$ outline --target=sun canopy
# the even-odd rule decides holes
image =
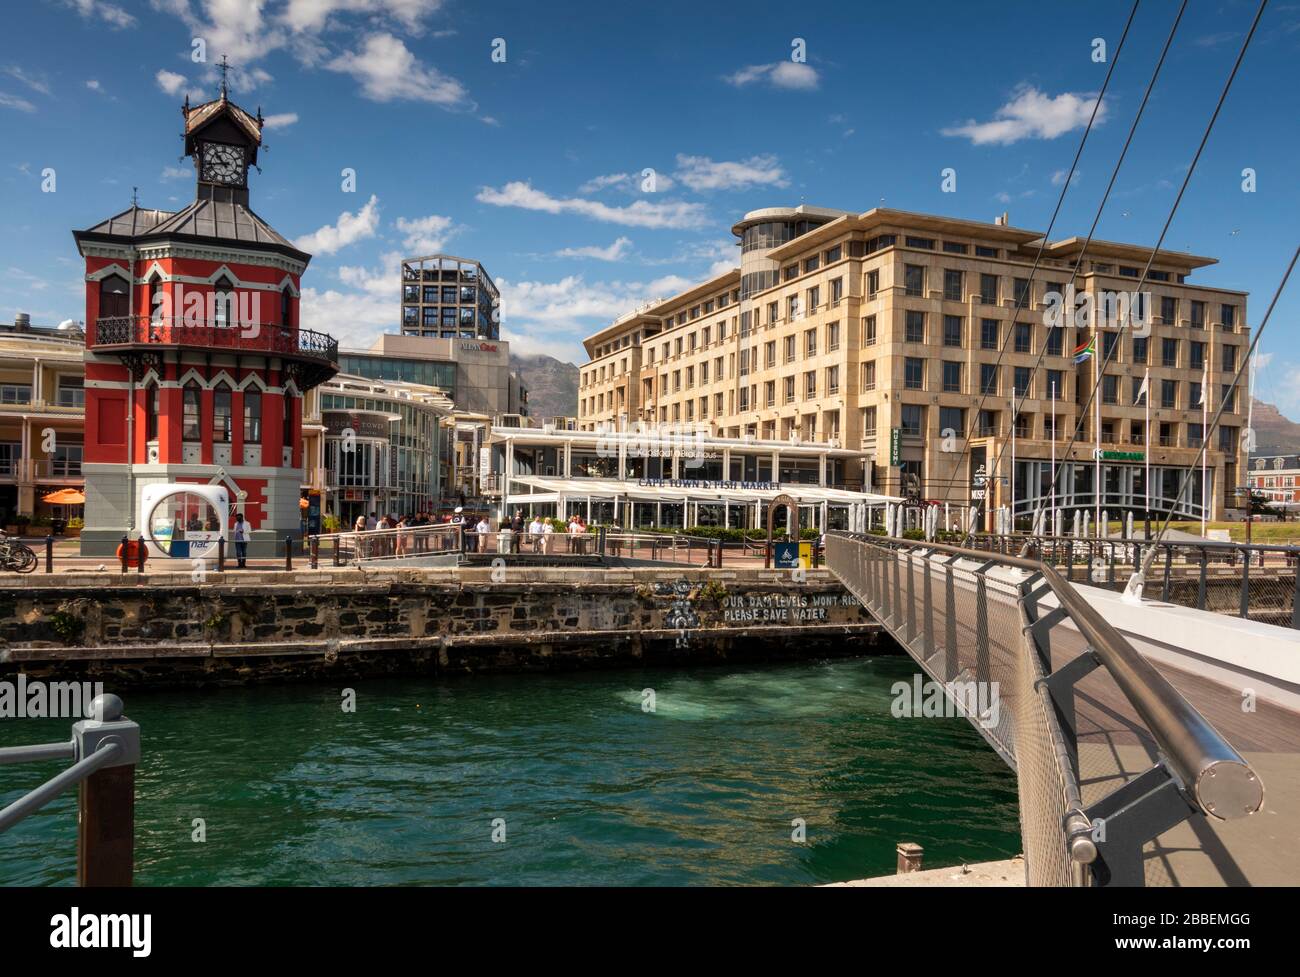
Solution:
[[[819,505],[824,502],[834,505],[881,505],[902,500],[896,497],[795,483],[784,483],[777,487],[754,487],[755,483],[733,483],[703,482],[693,485],[687,480],[678,485],[667,482],[644,485],[634,480],[604,479],[570,479],[543,476],[518,475],[510,477],[511,501],[553,502],[561,496],[568,498],[588,497],[604,500],[620,499],[641,502],[753,503],[770,501],[780,495],[790,495],[800,504]],[[515,486],[527,486],[533,493],[513,491]]]
[[[61,489],[42,497],[42,501],[52,504],[65,505],[79,505],[85,503],[85,495],[81,491],[73,489]]]

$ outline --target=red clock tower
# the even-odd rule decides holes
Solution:
[[[81,551],[86,555],[112,553],[123,535],[139,535],[141,489],[151,483],[224,484],[234,510],[242,511],[253,529],[249,555],[272,555],[285,536],[299,538],[302,471],[301,396],[337,371],[337,341],[299,325],[300,281],[311,256],[297,249],[250,208],[247,172],[257,163],[263,121],[229,101],[224,83],[219,99],[197,106],[184,105],[184,149],[196,166],[196,200],[177,213],[133,207],[73,236],[85,261],[86,303],[85,454],[86,509]]]

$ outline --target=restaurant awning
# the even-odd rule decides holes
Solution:
[[[510,501],[554,502],[561,496],[568,498],[590,497],[601,500],[619,499],[640,502],[754,503],[770,501],[779,495],[790,495],[800,504],[819,505],[824,502],[834,505],[882,505],[902,500],[896,497],[787,482],[772,488],[752,487],[752,483],[734,483],[734,487],[714,482],[675,485],[670,482],[642,484],[635,480],[603,479],[568,479],[548,476],[516,475],[510,477]],[[527,486],[532,492],[514,490],[518,486]]]

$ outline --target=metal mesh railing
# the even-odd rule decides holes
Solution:
[[[827,565],[943,689],[946,696],[1017,773],[1027,878],[1030,885],[1153,884],[1168,880],[1157,860],[1143,859],[1142,847],[1168,828],[1191,817],[1236,816],[1259,809],[1263,787],[1242,758],[1197,713],[1050,565],[1017,557],[870,535],[831,533],[827,538]],[[1203,789],[1226,791],[1207,805]]]

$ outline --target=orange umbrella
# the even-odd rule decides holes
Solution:
[[[86,500],[83,492],[73,489],[62,489],[51,493],[43,497],[42,501],[53,504],[64,505],[79,505],[84,504]]]

